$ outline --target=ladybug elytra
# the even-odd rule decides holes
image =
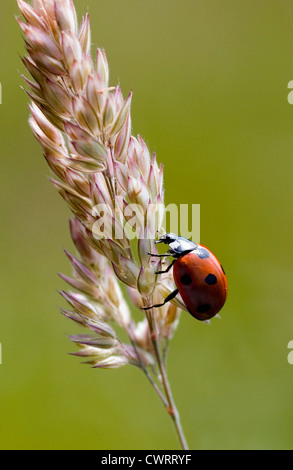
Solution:
[[[173,266],[173,276],[177,288],[165,299],[163,303],[144,308],[146,310],[155,307],[159,307],[164,305],[175,297],[179,293],[189,312],[193,317],[201,321],[208,320],[215,316],[221,309],[226,301],[227,293],[227,281],[224,269],[218,260],[210,250],[203,245],[195,243],[183,237],[178,236],[172,233],[168,233],[161,236],[156,243],[163,243],[169,245],[169,250],[163,254],[158,254],[148,253],[152,256],[159,257],[172,256],[173,260],[166,270],[157,272],[157,274],[167,273]]]

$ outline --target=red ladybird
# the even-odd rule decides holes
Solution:
[[[158,304],[148,308],[159,307],[170,301],[179,293],[187,308],[192,316],[201,321],[210,319],[216,315],[221,309],[226,301],[227,293],[227,279],[223,267],[213,253],[204,246],[193,242],[185,238],[176,235],[172,233],[168,233],[161,236],[157,243],[163,243],[169,245],[169,251],[162,255],[149,253],[152,256],[160,257],[171,256],[174,258],[172,262],[165,271],[159,271],[158,274],[168,272],[173,266],[173,273],[174,279],[177,289],[168,296],[162,304]]]

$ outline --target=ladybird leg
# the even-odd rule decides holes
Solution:
[[[155,274],[161,274],[169,272],[170,270],[173,266],[176,260],[175,258],[172,262],[173,263],[170,263],[166,270],[156,271]]]
[[[155,257],[160,257],[173,256],[173,254],[168,252],[163,254],[159,254],[149,253],[148,251],[148,255]]]
[[[172,300],[172,299],[176,297],[180,290],[176,289],[166,297],[163,303],[159,304],[153,305],[149,307],[141,308],[144,310],[148,310],[152,308],[155,308],[160,307],[164,305],[168,302]]]

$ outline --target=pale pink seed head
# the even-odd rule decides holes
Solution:
[[[72,0],[55,0],[54,5],[55,15],[58,26],[60,31],[69,31],[75,35],[77,32],[77,20],[76,11],[74,6]]]

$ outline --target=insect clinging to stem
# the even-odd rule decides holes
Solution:
[[[172,233],[167,233],[160,236],[156,243],[163,243],[169,246],[169,250],[163,254],[148,253],[152,256],[157,257],[173,257],[172,261],[165,270],[158,271],[157,274],[167,273],[173,266],[173,276],[177,288],[170,294],[165,299],[163,303],[145,307],[144,310],[162,306],[173,299],[180,294],[185,305],[190,314],[196,319],[201,321],[208,320],[215,316],[222,308],[225,303],[227,296],[227,280],[225,272],[221,264],[212,252],[208,248],[203,245],[195,243],[185,238]]]

